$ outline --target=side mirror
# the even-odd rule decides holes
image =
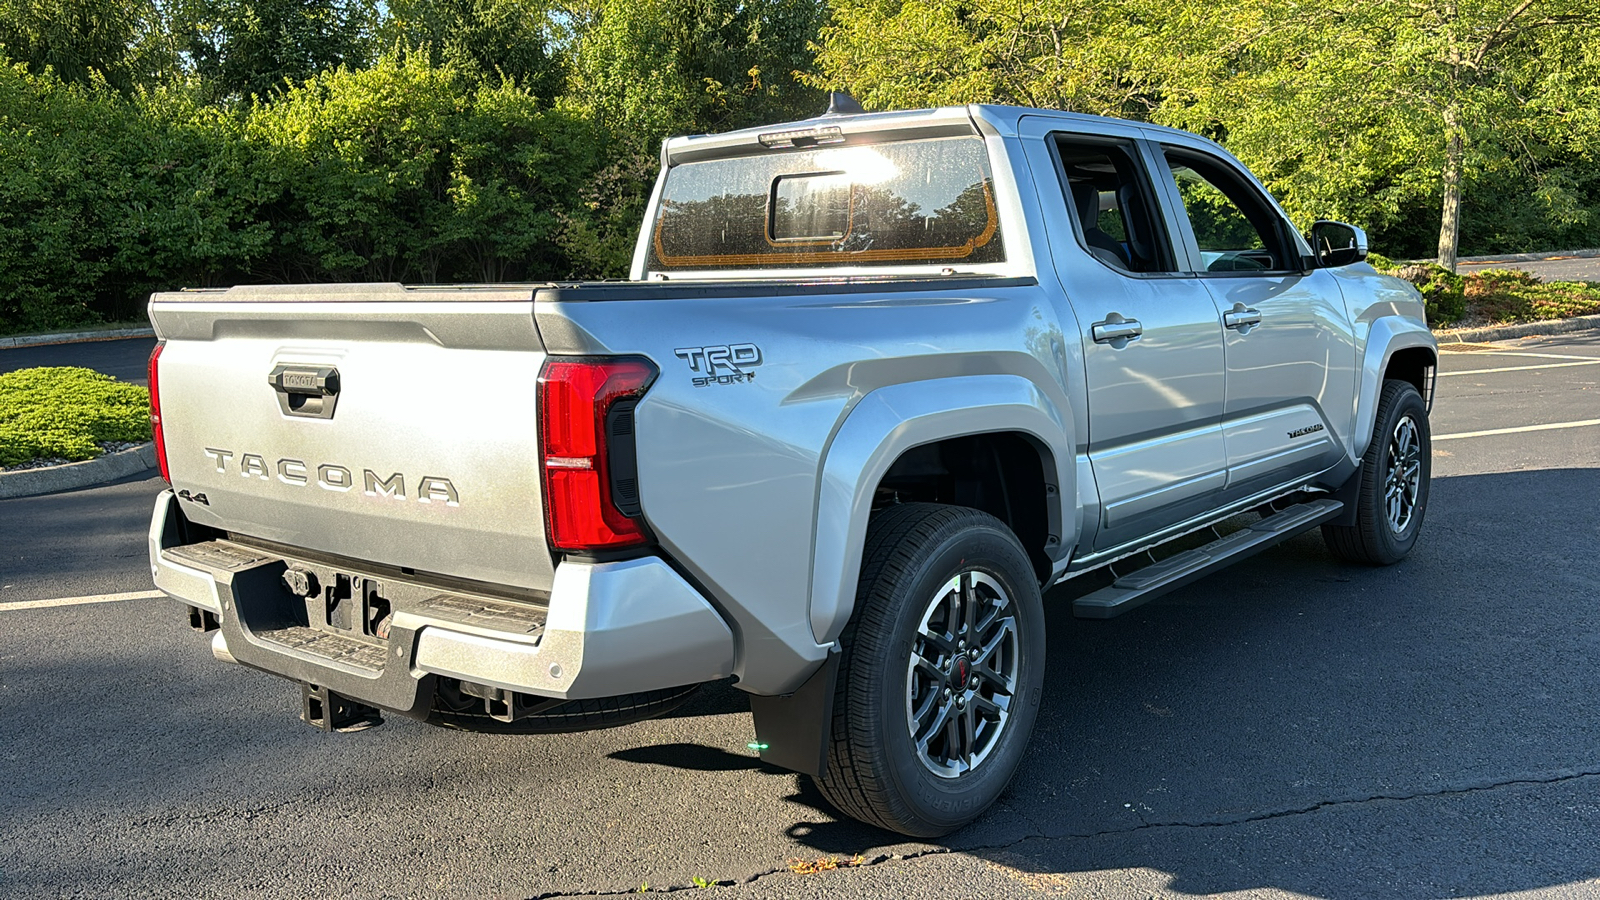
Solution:
[[[1318,266],[1325,268],[1341,267],[1364,260],[1368,254],[1368,242],[1366,234],[1361,228],[1341,222],[1326,220],[1318,220],[1313,225],[1307,238],[1314,251]]]

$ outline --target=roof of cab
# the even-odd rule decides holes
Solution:
[[[680,136],[667,139],[662,146],[662,166],[744,153],[759,145],[762,135],[811,129],[837,128],[846,140],[870,141],[890,137],[905,139],[980,134],[1008,137],[1017,135],[1022,117],[1039,116],[1075,124],[1091,132],[1099,126],[1113,123],[1192,142],[1215,146],[1212,141],[1189,132],[1149,123],[1055,110],[1001,105],[971,104],[973,105],[839,115],[825,115],[799,121],[760,126],[716,134]]]

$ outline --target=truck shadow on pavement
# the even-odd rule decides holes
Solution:
[[[1600,827],[1600,668],[1594,664],[1600,645],[1600,469],[1563,469],[1436,479],[1425,532],[1411,558],[1392,568],[1363,568],[1336,561],[1315,531],[1114,621],[1084,622],[1046,596],[1050,647],[1047,696],[1028,756],[1005,799],[977,823],[936,843],[1020,872],[1069,874],[1078,881],[1104,870],[1148,869],[1152,887],[1191,895],[1269,887],[1319,896],[1462,896],[1559,885],[1600,876],[1600,850],[1590,838]],[[806,777],[793,776],[799,785],[787,800],[817,814],[788,827],[789,837],[821,853],[853,855],[907,840],[837,816]],[[759,761],[712,748],[677,745],[616,751],[615,759],[715,771],[761,768]]]
[[[622,761],[704,772],[725,772],[754,771],[772,775],[788,774],[784,769],[764,763],[756,756],[739,754],[720,748],[688,743],[673,743],[629,748],[610,753],[610,758]]]

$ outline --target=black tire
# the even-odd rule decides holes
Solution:
[[[842,651],[826,771],[818,783],[823,795],[844,814],[891,831],[926,838],[947,834],[973,821],[1001,796],[1020,763],[1037,716],[1045,666],[1045,628],[1039,585],[1027,555],[1013,533],[993,516],[968,508],[918,502],[894,506],[875,515],[869,527],[854,612],[841,637]],[[960,648],[968,634],[994,648],[991,653],[963,649],[950,655],[948,668],[927,657],[945,658],[941,647]],[[957,609],[976,609],[987,617],[988,627],[973,628],[970,618],[954,624]],[[956,716],[956,733],[934,726]],[[920,748],[912,730],[921,729],[926,741]],[[913,673],[913,652],[924,661]],[[928,711],[919,718],[912,703]],[[1010,697],[1000,688],[1009,680]]]
[[[518,695],[518,704],[527,703],[535,710],[522,715],[510,723],[490,717],[481,700],[442,690],[436,694],[428,722],[441,727],[487,733],[522,734],[549,734],[581,732],[621,726],[662,716],[682,706],[702,685],[696,684],[613,697],[553,702],[548,705],[528,695]]]
[[[1431,470],[1431,439],[1426,406],[1415,386],[1405,381],[1389,380],[1384,383],[1377,410],[1373,435],[1356,477],[1362,479],[1357,493],[1356,524],[1348,526],[1326,524],[1322,526],[1325,542],[1334,555],[1348,561],[1376,565],[1391,565],[1406,557],[1413,548],[1421,529],[1427,505]],[[1415,486],[1408,487],[1408,472],[1415,468]],[[1410,439],[1404,434],[1407,424],[1416,431]]]

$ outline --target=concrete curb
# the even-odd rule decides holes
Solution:
[[[0,473],[0,499],[22,498],[64,491],[101,484],[147,471],[156,466],[154,443],[146,443],[126,450],[85,461],[43,468],[18,470]]]
[[[1458,264],[1480,264],[1500,262],[1525,262],[1577,258],[1593,258],[1600,257],[1600,249],[1574,250],[1478,256],[1458,258]]]
[[[154,337],[156,333],[150,328],[123,329],[0,337],[0,349],[84,342],[115,340],[129,338]]]
[[[1437,331],[1434,336],[1442,343],[1479,343],[1538,336],[1549,336],[1600,330],[1600,315],[1589,315],[1562,319],[1507,325]]]
[[[1518,262],[1529,262],[1577,258],[1593,258],[1600,257],[1600,249],[1579,249],[1577,250],[1549,251],[1542,252],[1458,257],[1458,265],[1479,265],[1491,263]],[[1392,260],[1398,266],[1437,263],[1437,258],[1425,258],[1406,260]]]

